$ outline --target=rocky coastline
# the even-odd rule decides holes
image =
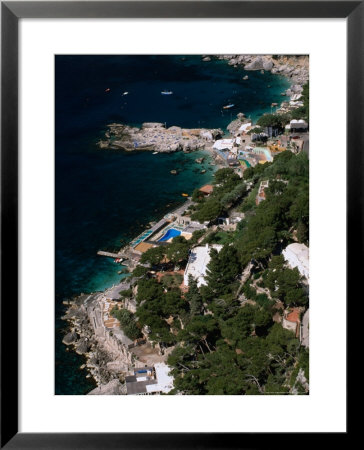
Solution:
[[[161,351],[158,345],[153,346],[143,338],[133,341],[128,338],[120,328],[119,323],[113,325],[109,324],[111,317],[110,312],[114,305],[120,302],[120,291],[129,289],[133,280],[124,280],[119,284],[103,291],[89,294],[82,294],[68,301],[63,301],[67,309],[61,319],[67,321],[68,328],[63,338],[63,343],[79,354],[86,358],[86,363],[79,368],[88,370],[88,378],[92,378],[98,386],[87,394],[90,395],[126,395],[125,376],[129,374],[132,369],[165,361],[168,355]],[[124,303],[124,308],[134,310],[135,306],[130,303]]]
[[[215,55],[212,57],[222,60],[228,61],[228,64],[237,67],[241,67],[248,71],[260,70],[261,71],[268,71],[274,74],[279,74],[288,78],[293,86],[303,86],[309,79],[309,55],[223,55]],[[206,61],[211,61],[211,56],[203,55],[201,60]],[[294,94],[297,91],[291,89]]]
[[[100,300],[104,297],[105,293],[99,292],[88,294],[82,294],[69,301],[63,302],[68,305],[66,311],[62,319],[68,322],[68,331],[63,338],[63,343],[71,348],[77,353],[86,357],[86,363],[79,368],[83,369],[86,368],[89,373],[87,377],[92,377],[96,383],[97,387],[89,393],[91,395],[120,394],[125,394],[124,378],[123,373],[127,373],[128,365],[131,361],[131,356],[115,351],[109,343],[106,335],[100,332],[92,323],[93,318],[91,312],[98,308]]]
[[[96,313],[102,318],[102,309],[100,305],[110,294],[114,287],[101,292],[97,292],[89,294],[81,294],[69,301],[65,301],[66,311],[62,319],[68,322],[68,331],[63,338],[63,343],[85,357],[87,362],[82,368],[86,368],[89,373],[86,377],[92,377],[98,386],[87,395],[126,395],[124,378],[132,366],[138,366],[139,362],[127,344],[122,343],[102,324],[97,325]],[[100,149],[111,149],[129,151],[151,151],[161,153],[169,153],[179,151],[190,152],[203,149],[211,150],[215,140],[223,137],[224,133],[222,129],[206,129],[202,128],[188,129],[176,126],[166,127],[164,123],[148,122],[139,127],[135,127],[119,123],[108,124],[104,137],[97,144]],[[228,61],[229,65],[243,68],[247,71],[254,70],[267,71],[287,77],[291,83],[291,87],[285,91],[286,97],[302,93],[302,86],[309,80],[308,56],[255,55],[203,55],[202,60],[207,63],[214,58]],[[226,129],[233,135],[237,130],[247,119],[243,113],[239,113]],[[213,155],[214,163],[223,168],[226,164],[219,156]],[[121,283],[118,287],[119,291],[130,287],[130,283]]]
[[[156,122],[143,123],[141,127],[134,127],[123,124],[115,123],[109,124],[104,138],[98,142],[99,149],[121,149],[127,151],[150,151],[162,153],[167,153],[179,151],[189,152],[203,149],[207,146],[212,145],[215,139],[223,135],[222,129],[187,129],[175,126],[166,128],[164,124]]]

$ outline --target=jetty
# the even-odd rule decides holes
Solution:
[[[120,252],[116,253],[99,250],[97,253],[98,255],[103,256],[110,257],[116,259],[121,259],[125,258],[125,256],[123,252]]]

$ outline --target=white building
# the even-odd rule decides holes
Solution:
[[[133,375],[125,377],[127,395],[150,395],[170,392],[173,388],[173,378],[170,374],[170,368],[164,363],[156,363],[154,367],[136,368],[135,367]]]
[[[245,123],[240,126],[239,131],[239,132],[244,133],[250,130],[252,126],[252,123],[250,122],[246,123]]]
[[[305,277],[309,282],[309,248],[305,244],[293,243],[285,248],[282,253],[285,260],[292,269],[297,267],[301,275]]]
[[[290,124],[286,125],[286,127],[284,128],[291,130],[303,131],[308,129],[308,124],[303,119],[299,119],[299,120],[294,119],[290,121]]]
[[[299,107],[305,106],[303,105],[305,104],[301,101],[292,101],[292,100],[289,102],[290,106]]]
[[[210,246],[207,243],[206,246],[200,246],[196,247],[191,251],[184,275],[184,284],[188,287],[188,279],[190,274],[197,282],[198,288],[202,285],[207,285],[205,278],[206,274],[207,266],[211,259],[210,254],[211,247],[215,249],[219,252],[222,249],[223,245],[214,244]]]
[[[213,146],[214,149],[219,150],[231,150],[233,147],[234,143],[234,139],[219,139],[221,140],[216,140]]]
[[[147,393],[151,393],[158,392],[166,393],[170,392],[173,388],[173,377],[169,375],[170,369],[166,364],[162,363],[158,363],[154,365],[155,372],[156,374],[157,384],[153,385],[153,384],[146,386]]]

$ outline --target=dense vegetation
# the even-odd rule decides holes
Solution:
[[[195,212],[192,214],[191,218],[200,222],[212,222],[224,214],[241,200],[246,195],[246,185],[232,169],[226,168],[218,170],[215,174],[215,185],[212,194],[206,199],[197,189],[193,194],[193,199],[198,202]]]
[[[125,309],[118,309],[116,306],[111,312],[112,316],[119,320],[121,328],[122,328],[126,336],[127,336],[131,339],[136,339],[142,336],[139,328],[132,313]]]
[[[126,333],[137,335],[142,329],[147,331],[149,340],[160,344],[162,348],[175,346],[168,359],[174,378],[174,390],[170,393],[197,394],[283,394],[292,392],[305,393],[304,387],[296,381],[300,368],[308,380],[308,353],[299,343],[293,332],[287,330],[274,320],[285,309],[292,306],[308,307],[308,295],[298,270],[288,269],[280,252],[290,243],[296,241],[308,244],[309,239],[308,228],[309,203],[308,182],[309,169],[307,156],[303,153],[296,155],[287,151],[275,157],[274,162],[246,169],[243,180],[230,169],[219,169],[215,175],[213,193],[207,198],[195,191],[192,219],[214,224],[218,218],[232,210],[245,213],[235,231],[225,231],[218,228],[199,231],[188,241],[182,237],[177,237],[169,244],[153,248],[142,255],[141,262],[132,275],[137,286],[136,293],[137,310],[134,316],[115,311],[114,315],[129,328]],[[185,268],[190,250],[196,243],[222,243],[221,251],[211,250],[205,285],[198,288],[196,281],[190,278],[188,293],[179,289],[183,278],[176,271]],[[269,180],[269,187],[265,190],[266,200],[256,206],[255,199],[259,185],[263,181]],[[248,276],[242,283],[242,275],[248,266]],[[157,270],[165,276],[156,277]]]

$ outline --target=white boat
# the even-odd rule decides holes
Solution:
[[[165,91],[161,91],[161,94],[164,95],[171,95],[174,93],[171,91],[163,90]]]
[[[235,106],[234,104],[230,104],[222,107],[224,108],[222,109],[229,109]]]
[[[158,154],[158,152],[156,151],[152,153],[153,155]]]
[[[123,92],[122,96],[128,95],[128,93],[130,92],[127,91]]]

